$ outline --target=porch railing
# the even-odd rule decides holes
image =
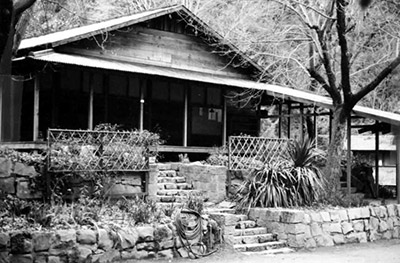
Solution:
[[[49,172],[94,172],[98,171],[113,172],[144,171],[149,171],[149,159],[151,152],[146,139],[138,132],[123,132],[101,131],[48,129],[48,161],[47,167]]]
[[[265,138],[261,137],[239,136],[230,136],[228,146],[228,169],[232,171],[239,170],[257,168],[261,167],[264,164],[269,163],[274,160],[280,157],[282,153],[284,153],[288,145],[289,140],[285,139]]]

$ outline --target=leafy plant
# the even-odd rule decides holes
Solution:
[[[198,212],[200,214],[202,214],[204,207],[204,199],[202,195],[196,194],[189,194],[187,201],[184,203],[184,207],[191,210]]]
[[[305,205],[310,205],[317,200],[322,189],[322,176],[320,170],[314,164],[315,158],[322,158],[321,153],[315,150],[312,141],[305,139],[304,141],[294,142],[290,144],[285,158],[281,160],[279,159],[263,166],[263,168],[254,170],[249,178],[239,187],[236,199],[238,203],[238,209],[243,210],[247,210],[253,207],[287,207]]]

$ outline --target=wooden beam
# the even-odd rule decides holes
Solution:
[[[278,134],[279,138],[282,138],[282,123],[283,125],[282,120],[282,103],[279,103],[279,110],[278,108],[279,112],[279,119]]]
[[[40,85],[40,76],[38,75],[36,75],[34,83],[34,92],[33,119],[33,141],[37,141],[39,136],[39,105]]]
[[[300,135],[301,140],[304,140],[304,107],[302,103],[300,103]]]
[[[146,81],[145,80],[141,80],[140,83],[140,108],[139,125],[139,130],[142,131],[143,131],[144,127],[144,102],[145,104],[144,95],[144,91],[146,83]]]
[[[89,130],[93,130],[93,107],[94,95],[93,78],[93,73],[91,72],[89,72],[89,94],[88,111],[88,128]]]
[[[184,88],[184,117],[183,134],[183,146],[186,147],[187,147],[188,143],[188,89],[186,85]]]
[[[227,100],[225,96],[223,96],[223,123],[222,140],[222,146],[224,146],[227,142]]]
[[[396,148],[396,189],[397,203],[400,204],[400,127],[395,127]]]
[[[379,195],[379,131],[376,131],[375,136],[375,174],[376,192],[376,196],[378,199]],[[378,126],[379,124],[379,123],[377,120],[375,125]]]
[[[330,110],[329,117],[329,143],[331,142],[332,138],[332,110]]]
[[[350,116],[347,120],[347,168],[347,193],[349,197],[351,194],[351,168],[352,164],[351,147],[351,118]]]
[[[291,113],[291,104],[289,101],[288,106],[288,125],[287,130],[288,128],[287,133],[287,137],[289,140],[291,136],[290,132],[291,134],[291,121],[290,117]]]

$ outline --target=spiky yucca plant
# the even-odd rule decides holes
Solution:
[[[307,138],[304,140],[290,143],[284,158],[276,161],[269,164],[265,164],[263,168],[254,170],[251,176],[239,187],[237,195],[238,209],[247,210],[253,207],[290,207],[295,206],[310,205],[318,199],[322,186],[322,176],[320,170],[314,164],[314,159],[322,157],[322,153],[316,150],[312,141]]]

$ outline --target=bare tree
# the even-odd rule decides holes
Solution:
[[[314,91],[332,98],[333,106],[333,131],[332,138],[328,151],[326,175],[330,186],[331,193],[336,193],[339,187],[340,166],[346,121],[355,105],[360,103],[383,82],[387,81],[390,75],[400,63],[399,45],[400,41],[400,5],[398,1],[324,0],[303,1],[299,0],[241,1],[232,1],[231,5],[224,1],[216,1],[213,7],[223,6],[220,10],[216,9],[212,11],[212,17],[218,17],[215,13],[222,16],[231,9],[235,10],[224,17],[227,23],[206,19],[212,25],[217,27],[222,34],[236,44],[267,70],[268,82],[308,90],[313,87]],[[249,98],[260,95],[249,92]],[[260,79],[266,78],[261,74]]]
[[[0,140],[2,140],[1,132],[3,128],[2,125],[3,108],[2,101],[3,90],[11,87],[11,63],[13,52],[17,50],[21,38],[27,24],[27,20],[21,18],[26,10],[32,6],[35,2],[35,0],[20,0],[16,1],[8,0],[2,0],[0,3]]]

